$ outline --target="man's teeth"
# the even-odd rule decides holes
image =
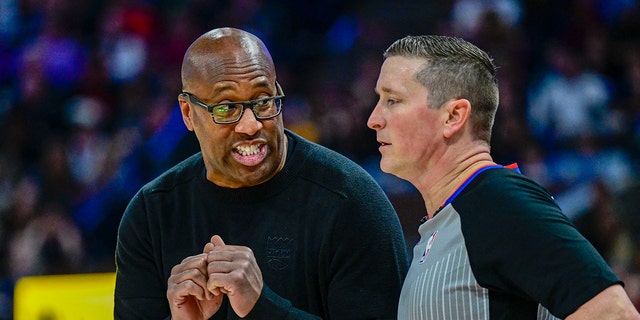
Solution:
[[[242,155],[245,156],[255,155],[255,154],[259,153],[260,149],[258,146],[259,145],[242,145],[244,146],[240,146],[236,147],[236,151]]]

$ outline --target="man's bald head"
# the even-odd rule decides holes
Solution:
[[[211,30],[195,40],[187,50],[183,59],[181,75],[183,89],[197,82],[209,82],[217,76],[224,74],[241,73],[242,68],[250,64],[258,64],[275,77],[275,68],[270,54],[265,44],[256,36],[248,32],[238,29],[225,27]]]

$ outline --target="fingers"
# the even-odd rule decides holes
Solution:
[[[213,250],[214,247],[219,246],[224,246],[225,244],[221,237],[219,235],[215,235],[211,237],[210,242],[208,242],[205,246],[203,250],[204,253],[207,253]]]
[[[219,235],[213,235],[202,251],[206,258],[206,268],[204,277],[207,281],[204,287],[216,297],[222,294],[228,295],[231,306],[237,314],[243,317],[247,315],[253,308],[261,293],[263,285],[263,280],[261,272],[252,250],[248,247],[240,246],[226,245]]]
[[[230,286],[230,282],[226,280],[229,274],[234,271],[234,264],[229,261],[213,261],[208,264],[207,272],[208,274],[207,289],[211,291],[221,292],[227,294],[232,291]]]
[[[168,280],[168,289],[167,296],[171,295],[173,297],[183,297],[190,294],[200,300],[211,299],[213,295],[207,288],[208,275],[207,268],[207,259],[205,253],[185,258],[181,263],[172,268],[171,275]]]
[[[221,237],[218,235],[214,235],[210,240],[210,242],[216,246],[224,246],[225,244]]]
[[[225,245],[224,241],[222,239],[219,235],[215,235],[211,237],[210,242],[205,245],[203,252],[205,253],[209,253],[213,251],[216,246],[220,247]],[[229,292],[223,288],[218,288],[217,286],[211,285],[208,282],[207,286],[208,290],[214,295],[217,296],[221,294],[226,294]],[[209,272],[206,273],[209,274]]]
[[[216,290],[227,295],[232,308],[239,316],[244,317],[252,310],[260,296],[263,286],[263,281],[261,272],[252,254],[250,250],[246,252],[251,253],[250,259],[245,253],[241,254],[231,255],[239,259],[229,261],[221,260],[210,261],[207,268],[209,275],[207,287],[211,291]],[[220,252],[214,251],[208,254],[208,260],[216,255]]]
[[[223,299],[222,294],[228,294],[229,290],[212,285],[210,289],[208,287],[209,277],[208,264],[209,266],[208,255],[213,254],[215,261],[226,261],[224,257],[227,253],[220,255],[216,253],[225,252],[229,249],[235,250],[231,247],[226,247],[224,242],[220,236],[216,235],[210,238],[210,242],[204,245],[202,254],[187,257],[172,268],[170,276],[167,283],[167,298],[170,303],[170,308],[173,315],[177,315],[182,318],[203,318],[208,319],[219,309]],[[229,271],[230,266],[221,265],[211,270],[216,272],[220,271],[225,272]]]
[[[172,275],[177,274],[183,272],[187,270],[197,270],[201,272],[205,277],[207,273],[206,267],[207,269],[207,254],[203,253],[197,255],[188,257],[182,260],[182,262],[172,268]]]
[[[212,291],[217,290],[230,295],[240,292],[241,293],[248,290],[250,291],[262,288],[262,277],[260,269],[250,248],[239,246],[228,246],[217,246],[207,254],[207,273],[208,277],[207,288]]]
[[[222,293],[228,294],[229,290],[222,285],[218,285],[219,281],[215,280],[215,275],[220,274],[226,274],[230,272],[234,269],[232,262],[234,258],[234,247],[230,246],[224,246],[224,243],[219,236],[215,236],[211,239],[213,243],[214,241],[219,244],[215,245],[211,244],[211,250],[207,252],[207,267],[206,272],[208,279],[206,288],[215,295],[218,295]]]

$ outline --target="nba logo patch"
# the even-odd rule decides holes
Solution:
[[[419,263],[424,263],[428,254],[429,254],[431,248],[435,240],[436,234],[437,236],[438,230],[434,231],[428,239],[426,247],[419,261]]]

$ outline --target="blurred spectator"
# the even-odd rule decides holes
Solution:
[[[620,272],[629,264],[633,253],[628,250],[631,249],[631,241],[629,231],[623,223],[615,207],[616,203],[614,195],[602,181],[594,181],[593,186],[594,191],[588,208],[579,214],[574,220],[576,226],[580,231],[593,245],[596,249],[612,267],[616,271]]]
[[[620,272],[626,284],[626,289],[636,306],[640,311],[640,231],[640,215],[638,215],[638,208],[640,208],[640,183],[638,179],[633,185],[623,192],[616,196],[615,200],[616,208],[620,222],[629,233],[631,241],[631,254],[628,265],[623,265]]]
[[[520,21],[523,13],[521,4],[519,0],[456,0],[452,12],[452,24],[454,32],[467,37],[474,38],[477,33],[482,32],[482,23],[483,17],[488,13],[493,13],[499,21],[498,23],[511,27],[515,27]]]
[[[609,115],[608,105],[612,97],[610,90],[605,79],[598,73],[585,69],[583,58],[576,50],[558,42],[550,44],[546,50],[546,58],[549,68],[543,76],[538,85],[532,88],[527,113],[530,128],[537,138],[548,148],[572,148],[579,145],[581,141],[606,135],[610,133],[607,120]]]
[[[75,97],[67,104],[65,112],[66,115],[65,120],[70,124],[69,135],[65,147],[73,179],[79,183],[83,192],[92,193],[96,191],[101,184],[109,177],[105,177],[105,166],[107,157],[109,138],[101,129],[102,124],[104,117],[104,108],[100,101],[87,97]]]
[[[38,163],[34,170],[41,186],[43,201],[58,203],[66,208],[72,207],[78,200],[77,198],[80,193],[81,185],[74,177],[67,152],[67,141],[58,135],[45,138]]]
[[[636,235],[639,226],[637,215],[634,208],[632,213],[628,211],[629,200],[612,192],[603,181],[593,181],[593,195],[588,208],[579,214],[575,220],[576,226],[580,231],[594,246],[626,284],[625,288],[636,307],[640,307],[640,266],[638,258],[640,257],[640,243]],[[636,197],[640,195],[631,193],[635,189],[629,188],[628,196],[632,195]]]
[[[23,276],[31,275],[62,274],[76,273],[81,271],[81,264],[84,253],[80,232],[63,208],[53,203],[43,204],[42,213],[30,219],[22,229],[17,231],[9,241],[9,274],[12,279],[16,280]]]
[[[623,76],[621,80],[623,88],[623,93],[621,97],[614,102],[613,106],[623,114],[623,118],[625,122],[626,131],[622,141],[622,145],[628,148],[634,155],[636,159],[640,158],[640,42],[633,46],[626,47],[625,52],[621,57],[624,64],[624,69]]]
[[[134,2],[127,3],[123,1],[116,1],[106,8],[100,27],[100,51],[110,78],[114,83],[129,82],[135,80],[143,71],[147,62],[148,54],[148,46],[147,39],[154,32],[153,19],[147,7],[139,6]]]
[[[42,202],[43,195],[41,187],[36,179],[30,176],[25,176],[18,182],[12,195],[9,208],[1,212],[0,218],[0,254],[5,258],[0,265],[2,272],[0,276],[0,301],[4,301],[10,309],[1,311],[9,313],[0,314],[1,319],[10,314],[13,287],[20,277],[34,275],[59,274],[76,273],[82,271],[82,265],[84,253],[83,241],[79,230],[64,207],[54,202]]]
[[[625,129],[620,123],[620,113],[609,106],[613,98],[610,82],[598,73],[588,69],[583,56],[567,45],[557,42],[551,42],[548,47],[545,55],[549,68],[540,81],[530,92],[527,114],[529,129],[546,150],[547,185],[557,196],[557,200],[568,216],[573,217],[588,206],[585,195],[595,195],[591,183],[598,178],[607,181],[609,187],[615,192],[624,190],[634,178],[634,168],[632,159],[628,151],[619,144],[610,143],[611,138],[620,136]]]

